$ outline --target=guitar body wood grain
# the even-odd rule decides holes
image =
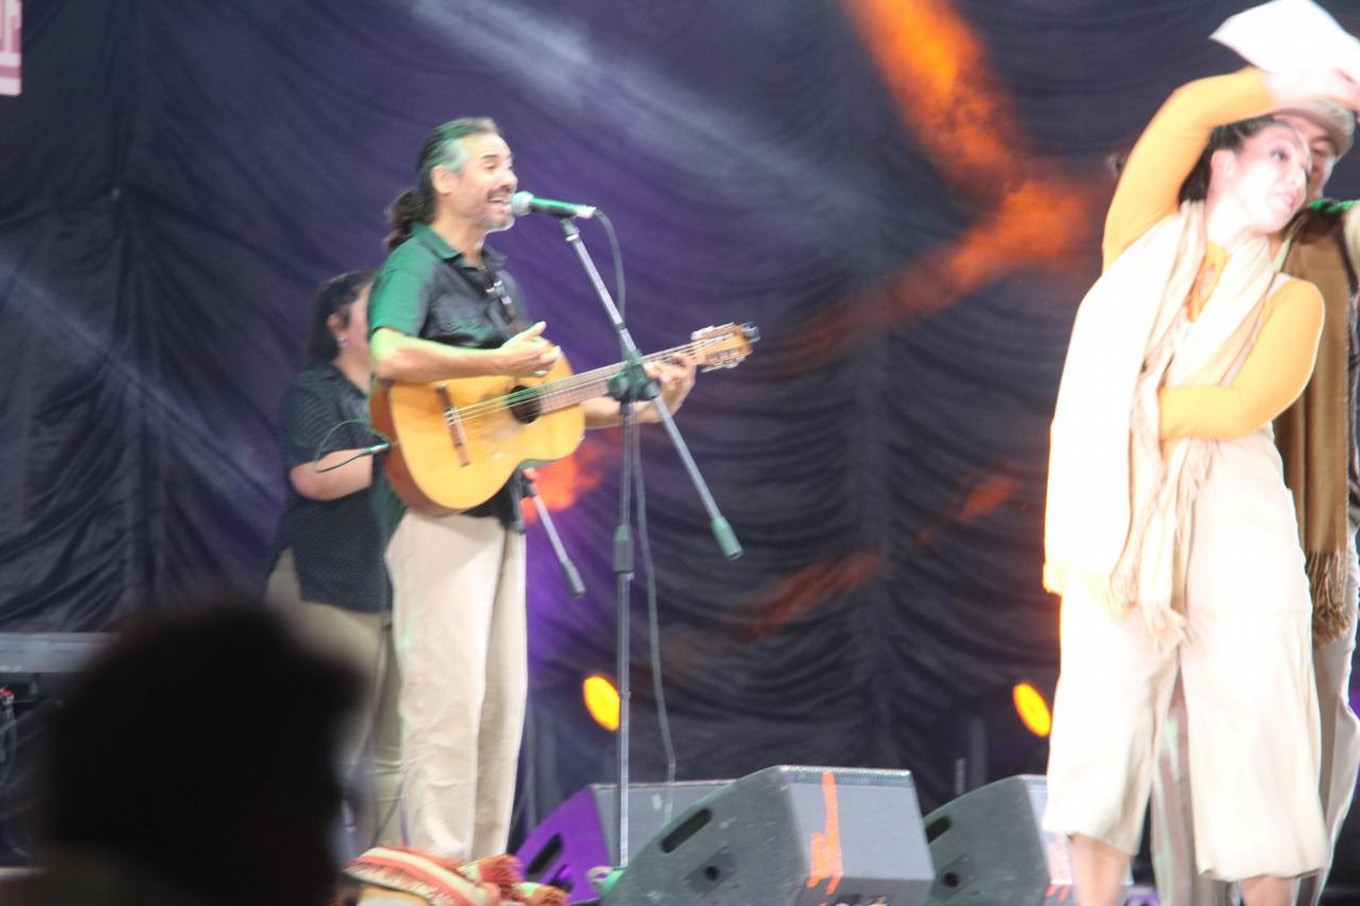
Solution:
[[[478,505],[494,495],[518,467],[546,464],[573,453],[585,435],[585,414],[579,405],[538,414],[527,424],[519,418],[533,404],[503,404],[517,388],[531,389],[543,383],[571,375],[569,365],[562,358],[544,378],[479,377],[428,383],[375,385],[369,402],[374,425],[397,442],[387,455],[386,472],[397,493],[415,510],[434,515],[463,511]],[[436,388],[443,385],[454,406],[462,430],[446,421],[443,402]]]

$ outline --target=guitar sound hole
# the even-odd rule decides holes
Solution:
[[[515,418],[523,424],[529,424],[535,421],[541,414],[541,406],[537,391],[523,386],[516,386],[510,395],[510,409]]]

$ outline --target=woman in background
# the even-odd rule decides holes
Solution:
[[[371,681],[367,704],[341,752],[352,824],[348,855],[354,855],[377,843],[400,841],[399,787],[400,727],[397,706],[399,678],[391,631],[391,587],[384,560],[384,536],[372,489],[377,466],[373,457],[361,454],[376,441],[368,426],[368,298],[373,276],[369,271],[338,275],[321,286],[316,298],[314,325],[308,348],[308,367],[290,383],[281,405],[280,442],[287,472],[288,500],[275,541],[276,563],[265,595],[297,612],[305,633],[357,668]]]

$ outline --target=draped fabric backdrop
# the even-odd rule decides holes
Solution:
[[[381,263],[384,206],[411,181],[417,148],[431,126],[459,115],[492,115],[510,142],[524,189],[603,206],[618,229],[627,279],[626,316],[644,351],[679,344],[702,325],[752,321],[763,336],[748,362],[701,378],[677,422],[746,554],[726,562],[664,432],[647,428],[642,444],[666,697],[680,778],[736,777],[774,762],[911,768],[928,809],[957,790],[961,726],[972,716],[991,728],[992,772],[1043,769],[1042,752],[1004,750],[1008,689],[1023,679],[1050,693],[1057,664],[1057,603],[1040,589],[1042,510],[1049,418],[1075,306],[1097,271],[1100,222],[1113,185],[1108,168],[1177,83],[1242,65],[1205,36],[1245,0],[374,0],[365,4],[293,0],[28,0],[24,7],[22,97],[0,99],[0,418],[11,438],[0,474],[0,631],[101,630],[149,606],[178,606],[209,588],[261,585],[284,485],[273,433],[281,391],[299,365],[314,287],[330,274]],[[589,587],[582,601],[567,597],[540,525],[530,526],[534,706],[527,752],[528,823],[582,784],[613,771],[612,737],[590,724],[579,701],[582,676],[613,671],[614,611],[609,541],[617,514],[617,432],[601,432],[543,478],[562,534]],[[578,371],[617,360],[617,345],[582,271],[550,219],[533,217],[492,238]],[[648,666],[644,575],[634,585],[635,779],[660,780],[666,769]],[[604,232],[584,222],[584,239],[606,277],[613,273]],[[1343,161],[1332,194],[1357,194],[1356,164]],[[1360,18],[1349,2],[1326,3],[1355,32]]]

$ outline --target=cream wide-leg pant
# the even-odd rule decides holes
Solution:
[[[1360,768],[1360,723],[1350,705],[1349,692],[1352,660],[1357,636],[1356,606],[1360,590],[1360,566],[1352,537],[1346,594],[1352,614],[1351,626],[1343,636],[1313,651],[1321,725],[1322,761],[1319,790],[1332,851],[1322,872],[1304,878],[1297,899],[1298,906],[1315,906],[1320,902],[1341,828],[1350,809]],[[1229,906],[1233,899],[1227,884],[1196,873],[1189,777],[1184,767],[1188,754],[1185,735],[1185,706],[1179,686],[1165,723],[1152,792],[1151,829],[1152,858],[1161,906]]]
[[[1222,442],[1195,505],[1186,589],[1187,641],[1169,651],[1158,651],[1137,610],[1121,618],[1077,591],[1063,598],[1061,620],[1061,666],[1049,752],[1047,830],[1093,837],[1131,855],[1138,847],[1162,726],[1178,673],[1184,689],[1195,845],[1199,871],[1227,881],[1264,875],[1291,877],[1319,870],[1329,849],[1318,792],[1320,749],[1317,701],[1311,653],[1311,605],[1290,497],[1280,478],[1279,458],[1266,431],[1239,440]]]
[[[525,600],[525,538],[507,530],[495,519],[456,515],[433,518],[409,510],[402,518],[386,552],[394,593],[394,636],[402,677],[400,704],[403,734],[403,813],[408,845],[442,856],[465,860],[503,852],[507,843],[527,694],[527,646]]]

